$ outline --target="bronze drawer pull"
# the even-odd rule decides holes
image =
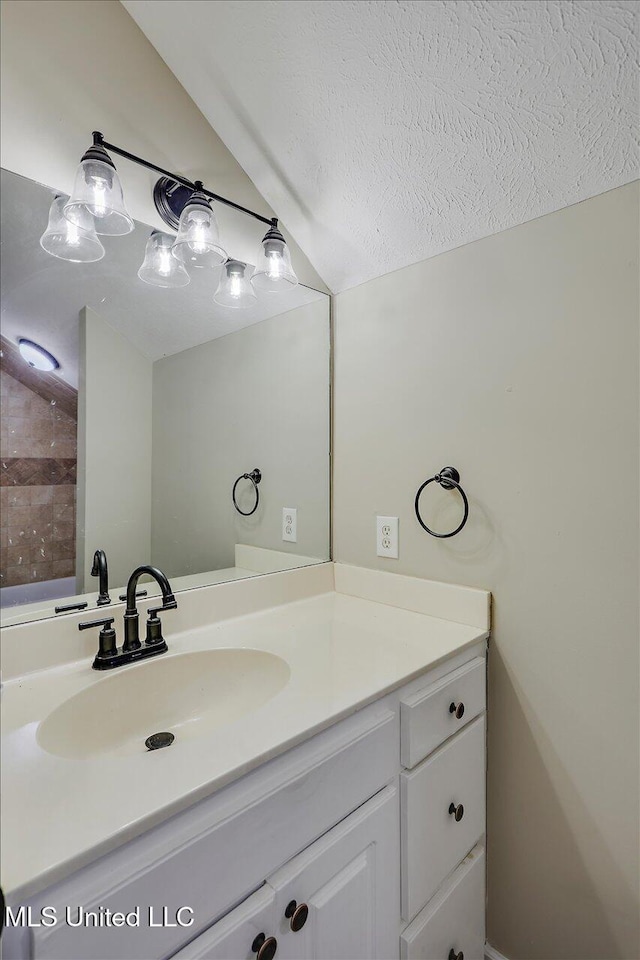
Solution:
[[[290,927],[293,932],[298,932],[303,928],[308,918],[309,910],[307,903],[296,904],[298,902],[292,899],[285,909],[285,917],[290,920]]]
[[[257,953],[257,960],[273,960],[277,950],[277,942],[276,938],[272,936],[267,938],[264,933],[260,933],[255,938],[251,947],[252,952]]]
[[[449,807],[448,811],[449,815],[454,815],[456,823],[462,820],[464,813],[464,806],[461,804],[456,805],[452,802]]]
[[[460,720],[463,716],[465,711],[465,707],[463,701],[457,704],[452,701],[449,707],[449,712],[455,715],[456,719]]]

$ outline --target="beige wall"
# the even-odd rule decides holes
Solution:
[[[92,130],[100,130],[106,139],[184,176],[205,181],[210,189],[266,216],[273,215],[263,198],[118,0],[3,0],[1,67],[2,116],[1,166],[59,190],[70,192],[79,159],[90,143]],[[158,175],[115,156],[130,213],[135,219],[166,230],[152,202],[152,188]],[[264,229],[262,224],[217,204],[216,209],[223,241],[231,256],[253,263]],[[325,291],[324,285],[296,244],[290,241],[294,266],[302,282]]]
[[[234,566],[234,544],[241,543],[325,559],[329,558],[329,298],[325,298],[154,363],[152,560],[171,576]],[[260,506],[254,515],[244,518],[234,510],[230,494],[235,478],[255,467],[261,468]],[[298,538],[296,544],[281,541],[282,507],[297,507]],[[241,507],[248,511],[255,501],[246,481],[237,490]]]
[[[638,667],[638,184],[633,184],[365,284],[336,297],[335,354],[334,538],[336,560],[488,588],[494,592],[494,630],[491,644],[488,789],[489,941],[509,958],[639,958],[638,929]],[[419,528],[412,510],[418,484],[448,463],[458,467],[472,507],[468,527],[453,540],[434,540]],[[400,516],[400,560],[382,560],[375,557],[375,514]],[[424,500],[428,516],[443,526],[452,518],[442,498]]]
[[[134,566],[151,560],[151,502],[152,396],[152,362],[141,354],[94,311],[85,307],[80,314],[80,386],[78,395],[77,588],[79,593],[97,589],[97,580],[90,576],[94,551],[100,547],[107,552],[111,593],[125,585]]]

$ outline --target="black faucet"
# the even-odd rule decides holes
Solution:
[[[136,588],[140,576],[147,574],[154,578],[162,590],[162,605],[153,609],[149,609],[146,634],[146,644],[163,644],[166,650],[166,645],[161,633],[161,622],[156,613],[162,610],[177,609],[177,603],[166,575],[159,569],[149,565],[141,565],[134,570],[129,579],[126,592],[126,610],[124,616],[124,626],[125,632],[123,648],[123,653],[139,649],[141,645],[139,637],[139,616],[136,604]]]
[[[93,668],[101,670],[109,669],[166,652],[168,648],[162,634],[162,625],[158,615],[159,611],[177,609],[177,604],[168,579],[162,571],[150,565],[141,565],[134,570],[128,581],[126,596],[126,610],[124,616],[125,635],[122,648],[118,650],[115,630],[113,627],[114,617],[78,624],[80,630],[101,626],[99,637],[99,649],[93,663]],[[139,578],[145,574],[152,576],[160,586],[162,593],[162,605],[147,611],[146,638],[144,645],[139,640],[139,616],[136,605],[136,588]]]
[[[101,549],[97,549],[94,554],[91,572],[92,577],[99,577],[99,594],[97,600],[97,605],[100,606],[110,604],[111,602],[108,590],[108,570],[106,552]]]

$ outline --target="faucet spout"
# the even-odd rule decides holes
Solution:
[[[108,570],[106,552],[101,549],[97,549],[94,554],[91,572],[92,577],[99,577],[99,594],[97,600],[97,605],[106,605],[111,603],[108,588]]]
[[[126,592],[126,610],[124,616],[124,625],[125,631],[123,651],[128,652],[140,648],[141,644],[139,637],[139,616],[136,604],[136,590],[139,578],[145,574],[154,578],[160,587],[163,601],[161,609],[168,610],[177,608],[177,604],[168,579],[162,571],[150,565],[141,565],[134,570],[129,579]]]

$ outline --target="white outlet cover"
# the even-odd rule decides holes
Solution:
[[[376,521],[376,537],[377,555],[383,557],[397,559],[399,555],[399,522],[398,517],[377,516]]]
[[[297,542],[297,508],[292,508],[284,507],[282,513],[282,541]]]

